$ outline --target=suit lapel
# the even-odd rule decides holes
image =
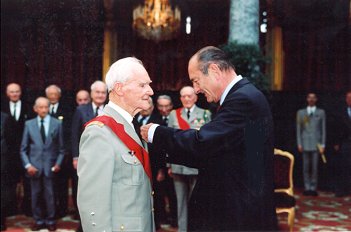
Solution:
[[[87,109],[86,114],[87,118],[91,119],[95,117],[95,115],[93,109],[92,103],[89,103]]]
[[[52,116],[51,118],[50,116],[50,120],[48,133],[46,137],[45,144],[48,144],[52,142],[52,136],[54,133],[54,131],[56,127],[55,128],[55,123]]]
[[[141,146],[143,146],[143,145],[140,139],[135,130],[119,113],[110,107],[111,106],[106,105],[103,111],[108,115],[113,117],[115,121],[119,123],[124,125],[124,129],[127,134],[132,138]]]
[[[41,144],[45,145],[44,144],[40,133],[40,128],[38,124],[37,118],[36,116],[33,120],[32,118],[31,124],[29,124],[32,128],[31,132],[32,130],[33,136],[34,138],[38,138],[39,141],[40,139]]]

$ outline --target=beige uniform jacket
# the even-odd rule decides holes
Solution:
[[[133,231],[150,232],[155,231],[152,197],[153,193],[150,181],[141,164],[138,160],[114,133],[110,128],[100,123],[93,123],[86,127],[81,137],[79,150],[78,171],[79,180],[78,185],[78,194],[77,198],[79,211],[84,232],[96,231],[98,232],[107,231]],[[107,105],[104,110],[105,114],[112,117],[118,122],[123,124],[127,133],[141,145],[141,141],[132,127],[122,116],[113,109]]]

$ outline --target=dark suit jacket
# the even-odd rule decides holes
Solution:
[[[28,115],[28,109],[23,100],[21,102],[21,110],[20,115],[18,121],[15,120],[11,115],[12,115],[10,111],[9,101],[4,102],[3,106],[2,107],[2,111],[8,114],[9,116],[7,123],[11,129],[11,130],[8,131],[8,143],[9,155],[10,153],[13,159],[11,162],[11,166],[13,167],[13,174],[11,178],[15,178],[14,179],[13,181],[17,181],[19,180],[19,176],[24,172],[24,170],[21,164],[20,153],[20,148],[21,144],[25,121],[29,118]]]
[[[341,151],[347,158],[347,155],[351,161],[351,120],[348,114],[347,109],[348,108],[344,108],[342,112],[338,115],[337,120],[338,125],[336,126],[337,130],[336,135],[337,140],[335,144],[337,144],[341,146]]]
[[[71,146],[72,154],[73,158],[77,158],[79,155],[79,144],[81,135],[84,129],[84,124],[94,118],[95,116],[93,109],[92,103],[88,103],[88,104],[78,106],[72,118],[71,135],[71,142],[72,142]]]
[[[10,117],[9,115],[3,112],[1,112],[1,128],[0,126],[1,132],[1,186],[2,186],[9,182],[11,178],[13,168],[12,163],[12,157],[10,153],[9,152],[9,148],[8,144],[9,140],[9,137],[8,137],[10,129],[8,121]]]
[[[276,230],[276,219],[273,195],[273,124],[269,106],[264,95],[253,86],[247,79],[243,79],[234,85],[226,97],[216,116],[199,130],[189,130],[183,131],[161,126],[157,127],[154,135],[153,144],[165,150],[171,158],[171,162],[199,168],[199,174],[197,183],[193,191],[189,204],[189,231],[222,231],[249,230],[253,231]]]
[[[48,135],[44,144],[40,134],[40,129],[38,123],[37,118],[26,121],[21,146],[21,156],[24,168],[29,163],[38,169],[38,173],[34,177],[38,177],[43,174],[47,177],[54,177],[53,173],[50,169],[56,164],[61,166],[65,154],[64,151],[63,132],[61,123],[57,118],[51,117],[50,119]]]

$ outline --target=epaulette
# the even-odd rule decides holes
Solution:
[[[99,127],[103,127],[104,125],[105,124],[99,121],[93,121],[91,122],[87,125],[85,126],[87,127],[93,125],[98,125]]]

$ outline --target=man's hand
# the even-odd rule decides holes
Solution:
[[[56,165],[52,167],[52,172],[56,173],[60,171],[60,169],[61,169],[59,165],[56,164]]]
[[[38,171],[38,169],[31,165],[31,167],[30,165],[27,169],[27,171],[30,176],[34,176]]]
[[[144,141],[148,142],[148,134],[149,128],[154,124],[152,123],[145,125],[140,128],[140,132],[142,137]]]
[[[76,169],[77,171],[78,159],[73,159],[73,165],[74,169]]]
[[[298,150],[301,154],[303,151],[303,149],[301,145],[298,146]]]
[[[165,174],[163,170],[161,169],[159,169],[158,172],[156,180],[159,182],[163,181],[164,179],[165,181]]]

